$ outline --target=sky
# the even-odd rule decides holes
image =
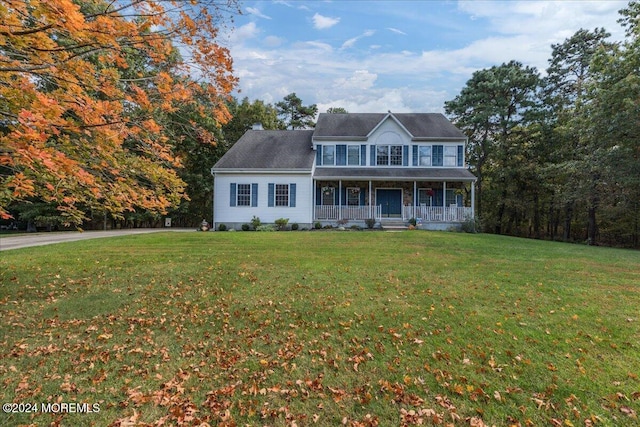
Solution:
[[[232,32],[227,34],[225,43],[230,50],[240,87],[235,97],[275,104],[294,91],[305,105],[316,104],[320,113],[332,107],[341,107],[350,112],[444,112],[444,102],[455,98],[475,71],[514,60],[537,68],[543,76],[551,54],[551,44],[561,43],[582,28],[590,30],[601,26],[612,34],[611,40],[622,40],[625,33],[617,22],[619,10],[627,5],[626,1],[557,0],[553,1],[516,0],[486,1],[453,1],[419,0],[407,1],[357,0],[309,1],[295,0],[253,1],[246,0],[239,3],[243,14],[235,17]]]

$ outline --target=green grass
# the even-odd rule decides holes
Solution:
[[[4,252],[0,255],[0,401],[5,402],[81,402],[101,405],[99,414],[0,414],[1,425],[152,425],[164,421],[166,425],[316,425],[386,426],[439,423],[489,425],[640,425],[640,256],[639,252],[493,236],[427,232],[324,232],[238,233],[166,233],[102,239]]]

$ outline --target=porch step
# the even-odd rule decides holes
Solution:
[[[396,221],[383,221],[381,222],[381,226],[383,230],[396,231],[406,230],[409,228],[408,227],[404,221],[398,220],[394,220]]]

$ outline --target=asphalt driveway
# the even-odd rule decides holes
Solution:
[[[0,235],[0,251],[36,246],[46,245],[64,242],[98,238],[111,237],[123,235],[131,235],[167,231],[195,231],[195,229],[157,228],[151,229],[129,229],[101,231],[74,231],[56,232],[34,233]]]

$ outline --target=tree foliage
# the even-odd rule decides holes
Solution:
[[[296,129],[313,128],[315,125],[315,117],[318,111],[317,105],[313,104],[308,106],[303,105],[302,101],[294,92],[284,97],[283,101],[276,103],[276,107],[279,116],[287,129]]]
[[[177,150],[183,160],[183,166],[178,172],[181,179],[187,184],[186,191],[188,198],[183,200],[178,207],[169,213],[173,220],[172,224],[179,226],[198,226],[203,218],[210,218],[212,211],[212,183],[211,168],[242,135],[255,124],[260,123],[264,129],[280,129],[283,125],[278,119],[276,110],[273,106],[260,100],[250,101],[247,97],[239,101],[235,98],[231,98],[227,104],[227,108],[232,117],[227,123],[221,126],[213,119],[199,117],[193,109],[182,108],[172,115],[171,127],[177,136],[183,135],[177,146]],[[216,144],[203,144],[199,139],[199,133],[194,131],[191,125],[192,121],[198,123],[199,127],[204,128],[215,136]],[[203,99],[198,101],[207,108],[214,108]]]
[[[478,214],[483,215],[484,181],[492,179],[486,174],[493,174],[494,180],[505,180],[503,166],[500,162],[510,161],[508,154],[511,150],[510,144],[515,140],[511,138],[517,128],[528,119],[529,113],[536,102],[536,89],[539,83],[538,71],[534,68],[526,67],[515,60],[504,64],[475,72],[461,92],[454,100],[445,103],[446,113],[454,117],[457,125],[463,129],[469,138],[468,157],[478,178]],[[496,202],[500,203],[508,195],[501,191]]]
[[[633,1],[621,13],[620,23],[625,27],[627,37],[623,43],[612,43],[606,30],[598,27],[592,31],[581,29],[561,43],[553,45],[546,78],[539,80],[536,69],[526,69],[515,61],[475,72],[457,97],[445,104],[446,111],[457,125],[469,135],[468,159],[478,178],[478,210],[486,231],[533,237],[562,238],[567,241],[584,241],[592,244],[603,243],[638,247],[640,232],[640,26],[640,3]]]
[[[55,206],[66,223],[80,224],[90,212],[101,211],[116,217],[137,209],[163,213],[184,196],[184,184],[175,170],[182,163],[175,151],[176,136],[166,133],[167,120],[180,109],[189,108],[197,117],[209,117],[218,126],[231,119],[225,102],[237,82],[232,72],[232,61],[227,49],[217,43],[218,28],[233,11],[234,3],[130,0],[125,2],[52,0],[8,0],[0,4],[0,121],[0,215],[7,217],[11,203],[38,200]],[[195,121],[181,124],[190,128],[202,143],[214,143],[213,133]],[[194,75],[209,84],[201,84],[189,77]],[[197,103],[196,98],[206,98],[207,104]]]

